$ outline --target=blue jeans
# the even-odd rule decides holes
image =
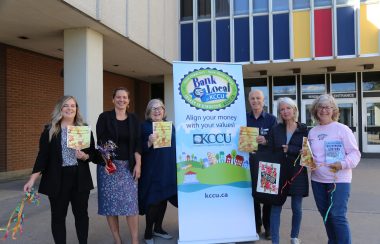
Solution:
[[[331,208],[326,222],[325,227],[328,238],[328,244],[351,244],[351,237],[349,225],[346,215],[347,211],[348,200],[350,195],[350,183],[336,183],[336,189],[333,195],[333,203]],[[331,201],[331,191],[335,185],[332,183],[322,183],[311,181],[312,185],[312,189],[317,207],[322,217],[325,218],[326,213],[330,205]]]
[[[296,238],[298,237],[301,224],[302,216],[302,201],[303,197],[301,196],[293,196],[291,197],[292,217],[292,221],[291,238]],[[279,232],[280,226],[280,217],[282,209],[282,205],[272,205],[270,220],[271,233],[272,237],[272,243],[275,244],[279,244],[280,242],[280,236]]]

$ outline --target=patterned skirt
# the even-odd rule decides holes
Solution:
[[[137,181],[134,180],[132,174],[129,169],[128,165],[128,161],[116,160],[112,160],[117,169],[113,174],[108,175],[105,171],[105,167],[100,165],[97,166],[98,199],[98,214],[106,216],[131,216],[138,215]]]

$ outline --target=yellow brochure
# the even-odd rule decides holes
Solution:
[[[89,126],[67,126],[67,147],[79,150],[85,149],[90,147],[90,140],[91,130]]]
[[[153,122],[153,133],[157,135],[157,138],[153,145],[154,148],[171,147],[172,127],[172,122],[170,121],[165,121],[163,122]]]
[[[240,128],[239,139],[238,150],[241,151],[246,152],[250,152],[257,151],[258,147],[258,144],[256,140],[257,136],[259,136],[259,129],[255,127],[247,127],[241,126]]]
[[[307,137],[303,137],[303,141],[302,148],[304,152],[305,153],[301,153],[300,165],[303,166],[308,167],[312,169],[316,168],[316,165],[313,159],[311,148]]]

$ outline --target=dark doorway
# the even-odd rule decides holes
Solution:
[[[155,84],[151,84],[151,99],[158,98],[162,100],[164,102],[165,102],[164,99],[164,83],[153,83]]]

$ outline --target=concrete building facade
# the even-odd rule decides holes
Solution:
[[[338,101],[341,111],[341,121],[351,127],[356,136],[364,156],[379,157],[380,147],[380,25],[378,15],[380,8],[379,0],[203,0],[39,0],[1,0],[0,8],[0,172],[30,172],[37,152],[38,140],[43,125],[48,121],[55,101],[64,94],[71,94],[78,98],[81,111],[90,125],[94,128],[99,114],[104,110],[112,108],[111,98],[112,90],[119,86],[126,86],[131,92],[131,111],[137,113],[142,120],[147,101],[157,96],[165,100],[169,119],[174,119],[172,61],[231,62],[242,64],[246,94],[253,87],[263,90],[267,97],[266,108],[270,113],[277,110],[276,100],[282,96],[288,96],[296,100],[300,110],[300,120],[310,126],[314,125],[307,108],[318,94],[332,93]]]

